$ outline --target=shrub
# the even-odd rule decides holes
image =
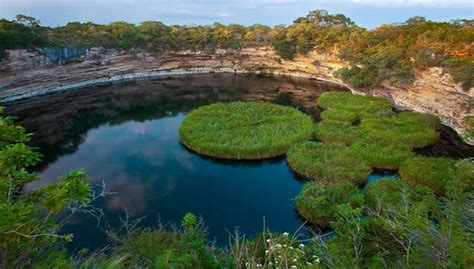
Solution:
[[[411,203],[421,200],[421,193],[429,194],[429,192],[418,190],[418,191],[408,183],[398,178],[393,179],[389,178],[383,178],[367,185],[364,195],[367,208],[376,212],[383,214],[384,210],[394,210],[401,211],[405,205],[404,202],[408,201]]]
[[[379,169],[396,170],[400,167],[401,163],[407,159],[415,156],[414,151],[413,153],[409,147],[402,148],[390,146],[385,146],[375,143],[369,143],[363,139],[352,144],[350,148],[354,152],[358,154],[366,160],[372,168]]]
[[[311,223],[316,225],[322,229],[330,228],[330,223],[335,220],[335,215],[337,212],[337,207],[342,204],[350,204],[352,208],[357,208],[363,206],[363,196],[356,186],[348,182],[334,185],[323,184],[316,182],[311,182],[305,184],[301,193],[296,197],[295,201],[298,212],[304,219]]]
[[[365,160],[345,146],[313,142],[307,142],[299,143],[292,146],[287,153],[287,161],[291,168],[297,173],[310,179],[325,181],[331,183],[350,182],[358,186],[363,185],[371,171],[371,168]]]
[[[333,121],[342,124],[352,125],[354,122],[358,120],[358,115],[352,112],[343,110],[332,109],[330,110],[326,110],[321,113],[321,119],[325,121]]]
[[[383,115],[390,114],[392,110],[391,103],[387,100],[382,98],[369,96],[354,95],[349,92],[326,92],[321,95],[318,100],[318,106],[324,109],[336,110],[340,110],[354,113],[360,118],[376,115]]]
[[[293,59],[295,54],[296,54],[296,45],[294,41],[292,40],[284,39],[280,39],[282,40],[278,40],[273,43],[273,46],[279,56],[283,59],[287,60],[291,60]]]
[[[445,193],[447,184],[456,179],[456,160],[442,157],[417,157],[406,160],[401,166],[399,172],[402,178],[403,179],[415,185],[423,185],[428,187],[434,192],[439,195],[443,195]]]
[[[258,159],[272,157],[284,154],[292,144],[309,139],[313,129],[313,123],[310,117],[293,108],[272,104],[252,102],[234,102],[230,103],[218,103],[201,107],[189,113],[183,122],[179,131],[181,142],[188,147],[197,152],[209,156],[232,159]]]
[[[326,120],[320,122],[315,126],[314,135],[318,140],[330,143],[347,145],[351,144],[360,138],[360,129],[356,126],[349,125],[331,121],[324,121]]]

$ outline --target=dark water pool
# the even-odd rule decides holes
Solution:
[[[40,187],[76,168],[85,168],[91,178],[91,184],[106,183],[107,190],[116,194],[97,200],[94,205],[105,210],[101,226],[119,227],[125,208],[131,217],[144,217],[140,226],[156,226],[159,220],[163,223],[178,223],[186,212],[191,212],[202,217],[209,228],[210,237],[215,239],[219,245],[228,241],[228,231],[233,232],[235,228],[249,236],[262,230],[264,217],[266,225],[274,230],[293,232],[303,224],[296,214],[293,199],[300,191],[304,180],[297,178],[289,169],[283,157],[269,160],[245,162],[225,161],[204,157],[189,151],[179,143],[178,130],[186,112],[201,105],[218,101],[243,100],[260,100],[294,106],[311,114],[316,120],[320,116],[314,102],[320,94],[326,91],[340,91],[346,89],[333,85],[315,81],[286,78],[261,78],[223,74],[215,74],[150,81],[142,81],[63,93],[33,99],[8,106],[8,112],[19,117],[18,123],[35,134],[32,142],[44,156],[44,160],[37,168],[43,180],[27,186],[26,190]],[[97,228],[97,222],[94,218],[79,214],[73,218],[63,231],[75,233],[75,239],[69,248],[76,249],[85,247],[95,249],[107,243],[105,234]],[[371,175],[369,182],[391,174],[378,172]],[[442,151],[449,155],[460,147],[454,147]]]

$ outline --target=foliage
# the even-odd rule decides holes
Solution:
[[[350,145],[359,139],[361,134],[360,129],[356,126],[344,124],[337,122],[324,120],[318,123],[317,123],[314,130],[314,134],[315,138],[321,141],[336,144],[346,145]]]
[[[390,114],[392,109],[391,103],[387,100],[383,98],[369,96],[355,95],[349,92],[326,92],[321,95],[318,100],[317,105],[324,109],[330,110],[345,111],[343,113],[351,112],[357,115],[357,119],[361,119],[369,116],[382,115]]]
[[[386,117],[371,117],[362,119],[360,126],[364,133],[363,138],[369,143],[375,143],[383,145],[404,148],[408,145],[413,148],[419,148],[434,144],[438,141],[439,135],[436,131],[441,125],[436,117],[431,115],[412,112],[402,112],[399,114]]]
[[[44,188],[25,193],[21,190],[25,184],[40,179],[37,175],[29,169],[40,160],[40,155],[26,145],[31,136],[25,133],[23,128],[13,125],[13,118],[4,116],[3,109],[0,109],[0,216],[0,268],[14,268],[46,263],[52,267],[62,267],[69,262],[63,246],[64,242],[72,240],[72,234],[60,234],[61,223],[54,222],[59,213],[66,209],[86,207],[91,197],[91,188],[87,182],[87,176],[83,170],[75,170],[63,177],[59,183],[51,184]]]
[[[301,193],[296,197],[295,202],[298,213],[306,220],[310,223],[316,225],[322,229],[326,229],[330,227],[330,222],[335,220],[336,215],[338,211],[338,206],[344,204],[348,204],[353,208],[357,208],[363,206],[363,196],[353,184],[347,182],[339,184],[332,185],[316,182],[310,182],[305,184]]]
[[[474,165],[471,161],[457,161],[453,159],[441,157],[417,157],[406,160],[401,166],[399,172],[402,178],[403,179],[413,184],[426,186],[433,190],[436,194],[441,195],[445,194],[449,185],[454,184],[460,186],[463,191],[471,187],[472,189]]]
[[[321,119],[325,121],[334,121],[342,124],[346,124],[351,125],[359,119],[359,118],[356,113],[349,111],[345,110],[332,109],[328,110],[324,110],[321,114]]]
[[[86,268],[98,268],[110,263],[110,261],[117,261],[114,268],[152,268],[221,268],[229,266],[229,261],[222,251],[208,243],[207,233],[203,221],[189,212],[183,218],[180,229],[172,230],[160,225],[157,229],[148,228],[142,229],[137,227],[136,223],[131,223],[129,227],[124,227],[125,233],[109,231],[109,234],[114,246],[111,253],[96,253],[92,256],[88,256],[77,262]]]
[[[355,185],[360,186],[364,184],[371,171],[371,169],[367,162],[358,155],[345,146],[308,141],[308,142],[299,143],[292,146],[287,153],[287,160],[290,167],[297,173],[308,178],[329,183],[351,182]]]
[[[377,169],[392,170],[396,170],[400,167],[401,163],[407,159],[415,156],[415,153],[408,147],[403,147],[385,146],[375,143],[368,143],[363,140],[359,140],[351,145],[351,151],[355,152],[365,159],[369,164],[372,168]]]
[[[231,103],[217,103],[201,107],[189,113],[183,122],[179,131],[182,143],[194,150],[202,154],[216,157],[234,159],[258,159],[276,156],[284,154],[291,145],[297,142],[307,140],[311,136],[313,125],[311,118],[296,109],[279,105],[253,102],[233,102]]]

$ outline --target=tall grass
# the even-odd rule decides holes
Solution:
[[[355,114],[360,118],[373,115],[382,115],[391,114],[392,109],[392,105],[388,100],[378,97],[355,95],[349,92],[326,92],[319,97],[317,105],[323,109],[334,110],[338,110],[351,112]]]
[[[183,122],[179,131],[181,142],[191,149],[201,154],[215,157],[233,159],[258,159],[272,157],[284,154],[292,144],[309,139],[313,130],[313,122],[309,116],[293,108],[273,104],[253,102],[234,102],[230,103],[217,103],[201,107],[189,113]]]
[[[326,229],[330,227],[330,223],[335,220],[335,216],[337,212],[337,206],[344,204],[349,204],[351,207],[356,208],[363,206],[364,202],[363,196],[357,187],[350,183],[349,182],[333,185],[316,182],[310,182],[305,184],[301,193],[296,197],[295,202],[298,212],[304,219],[322,229]]]
[[[363,185],[371,171],[368,162],[345,146],[307,141],[293,145],[287,152],[287,160],[290,167],[297,173],[307,178],[332,183],[350,182],[358,186]]]
[[[344,145],[349,145],[360,139],[361,133],[360,129],[357,126],[342,124],[338,122],[324,120],[316,124],[314,131],[314,137],[319,140],[325,142]]]

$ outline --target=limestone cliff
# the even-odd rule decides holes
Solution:
[[[125,51],[114,49],[93,48],[87,49],[70,48],[56,49],[16,50],[7,51],[8,59],[0,63],[0,103],[10,102],[38,95],[127,80],[183,74],[218,72],[232,72],[236,73],[259,72],[304,77],[332,82],[339,84],[345,84],[334,76],[333,71],[348,64],[333,55],[320,54],[312,51],[308,56],[298,56],[292,61],[282,60],[271,47],[259,47],[257,48],[246,48],[239,51],[231,50],[217,50],[211,54],[190,51],[168,52],[156,55],[140,50]],[[474,95],[473,89],[463,90],[461,86],[453,82],[452,78],[439,67],[417,72],[415,83],[401,87],[385,82],[382,88],[366,90],[352,90],[357,93],[383,96],[391,99],[395,106],[438,115],[446,125],[453,127],[460,135],[467,130],[465,118],[474,113],[469,104]],[[474,144],[473,138],[467,142]]]

